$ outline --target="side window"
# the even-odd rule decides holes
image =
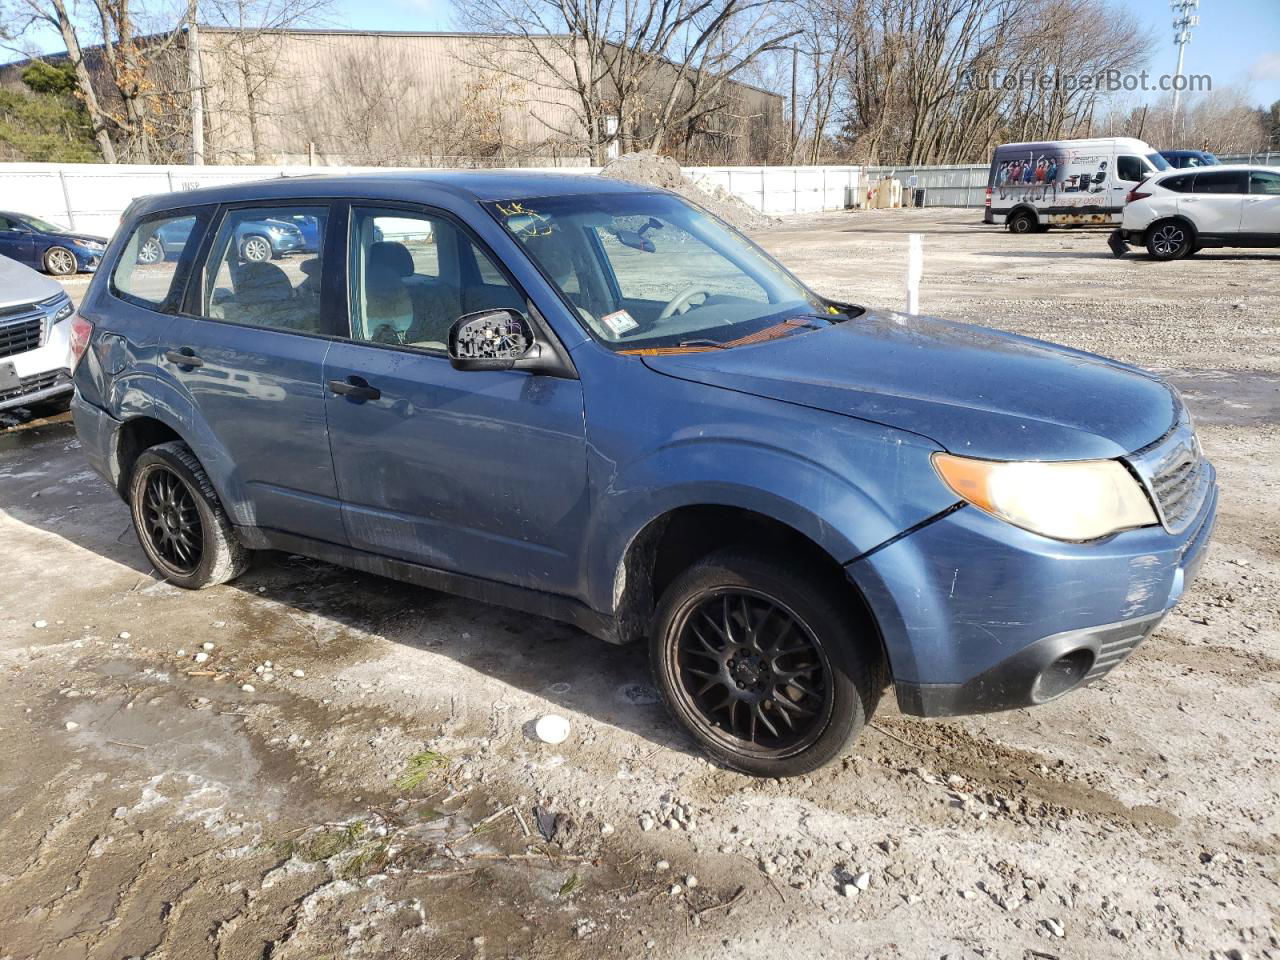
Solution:
[[[1263,171],[1255,170],[1249,172],[1249,190],[1250,194],[1280,195],[1280,174]]]
[[[149,218],[140,222],[130,235],[118,258],[111,276],[111,289],[117,295],[140,304],[155,307],[163,306],[177,291],[180,262],[189,245],[197,245],[203,234],[203,221],[193,213]]]
[[[1175,176],[1166,178],[1160,181],[1159,185],[1166,189],[1177,192],[1191,192],[1194,179],[1194,174],[1182,174]]]
[[[348,248],[352,339],[371,342],[410,346],[430,350],[446,350],[450,325],[462,315],[480,310],[503,307],[524,311],[524,298],[512,287],[496,264],[452,220],[410,211],[353,206]]]
[[[1119,180],[1131,182],[1139,182],[1145,179],[1149,174],[1148,168],[1139,157],[1128,155],[1122,155],[1117,158],[1116,175]]]
[[[308,333],[329,333],[322,324],[320,295],[322,276],[323,240],[330,210],[325,206],[300,205],[244,208],[227,211],[221,222],[205,266],[201,316],[248,325],[270,327]]]
[[[1226,171],[1224,172],[1200,172],[1195,175],[1194,194],[1242,194],[1246,192],[1244,173],[1236,171]]]

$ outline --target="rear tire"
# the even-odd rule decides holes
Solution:
[[[199,589],[232,580],[248,568],[252,554],[238,540],[203,467],[183,442],[168,442],[149,448],[137,458],[129,484],[130,505],[135,531],[150,562],[165,579],[185,589]]]
[[[872,717],[884,685],[884,664],[874,626],[857,611],[852,589],[800,564],[785,565],[761,553],[737,549],[717,552],[693,564],[670,584],[659,601],[649,642],[651,666],[667,706],[709,754],[733,769],[760,777],[790,777],[810,772],[837,757]]]
[[[1146,236],[1146,248],[1151,258],[1160,261],[1169,261],[1181,258],[1189,254],[1194,246],[1194,237],[1192,229],[1182,221],[1170,219],[1156,221],[1148,228]]]
[[[1020,234],[1025,234],[1035,232],[1038,226],[1036,217],[1028,211],[1024,210],[1016,213],[1009,218],[1008,223],[1008,229],[1011,233]]]

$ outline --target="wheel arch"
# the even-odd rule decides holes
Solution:
[[[787,564],[802,565],[830,583],[833,588],[847,590],[850,604],[874,626],[875,617],[857,585],[846,576],[841,559],[798,526],[760,510],[724,503],[685,503],[655,516],[636,532],[617,561],[612,583],[612,606],[618,643],[640,639],[647,634],[660,596],[675,577],[695,562],[720,550],[737,547],[765,548],[772,556],[786,558]],[[881,655],[886,651],[875,627]]]
[[[1183,213],[1178,212],[1157,217],[1146,229],[1143,233],[1148,233],[1162,223],[1169,221],[1176,222],[1189,230],[1193,244],[1199,238],[1199,232],[1192,220]]]
[[[125,419],[117,430],[112,449],[110,466],[120,495],[127,502],[130,477],[138,456],[145,450],[158,443],[178,441],[186,445],[205,471],[221,504],[233,523],[239,525],[252,524],[254,520],[249,501],[243,492],[234,463],[205,423],[194,415],[194,409],[185,417],[167,403],[155,402],[145,411]],[[165,396],[163,391],[158,391],[157,401]]]

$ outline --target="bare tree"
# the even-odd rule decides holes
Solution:
[[[485,58],[490,67],[549,92],[545,95],[569,106],[572,122],[554,131],[561,139],[581,141],[595,163],[603,163],[612,144],[625,149],[660,150],[702,128],[706,118],[728,106],[730,80],[765,53],[778,48],[798,32],[781,23],[782,5],[761,0],[457,0],[458,17],[467,27],[495,34]]]
[[[806,0],[812,22],[814,67],[809,73],[811,88],[804,118],[811,161],[818,155],[812,147],[828,139],[848,158],[873,162],[940,163],[980,160],[997,140],[1043,139],[1088,134],[1106,95],[1098,80],[1110,71],[1131,71],[1143,65],[1150,55],[1150,33],[1141,31],[1131,16],[1101,0]],[[816,58],[819,38],[832,45],[842,42],[834,85]],[[829,88],[836,108],[828,114],[821,109]],[[840,123],[838,134],[827,128],[833,117]]]
[[[248,128],[250,159],[257,164],[267,161],[264,121],[278,119],[280,98],[273,91],[289,82],[284,53],[288,36],[285,31],[318,21],[332,5],[332,0],[205,0],[201,10],[204,23],[210,26],[230,28],[230,32],[211,37],[205,44],[208,54],[215,60],[222,76],[230,80],[229,87]]]
[[[185,133],[182,122],[186,92],[185,72],[174,67],[176,49],[184,27],[196,18],[196,0],[187,0],[183,6],[172,8],[161,5],[133,7],[130,0],[93,0],[89,3],[68,7],[66,0],[11,0],[8,11],[9,33],[19,41],[40,25],[56,29],[66,46],[66,56],[76,75],[79,99],[84,103],[103,161],[130,160],[146,163],[174,157],[175,139]]]

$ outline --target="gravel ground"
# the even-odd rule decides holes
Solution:
[[[799,781],[759,782],[709,765],[657,706],[641,649],[607,647],[565,626],[284,555],[266,555],[237,583],[192,595],[154,580],[129,529],[127,511],[86,468],[67,420],[6,417],[0,452],[0,738],[0,958],[602,957],[1141,958],[1280,957],[1277,934],[1280,767],[1275,729],[1280,689],[1280,256],[1207,252],[1174,265],[1108,257],[1101,233],[1070,232],[1016,237],[974,223],[974,212],[910,210],[790,219],[758,239],[822,292],[876,306],[900,307],[907,231],[925,234],[924,310],[1060,341],[1163,369],[1185,390],[1224,488],[1215,544],[1194,587],[1154,637],[1105,682],[1038,709],[937,722],[899,716],[890,699],[845,761]],[[532,721],[550,711],[569,718],[570,738],[554,748],[531,737]]]

